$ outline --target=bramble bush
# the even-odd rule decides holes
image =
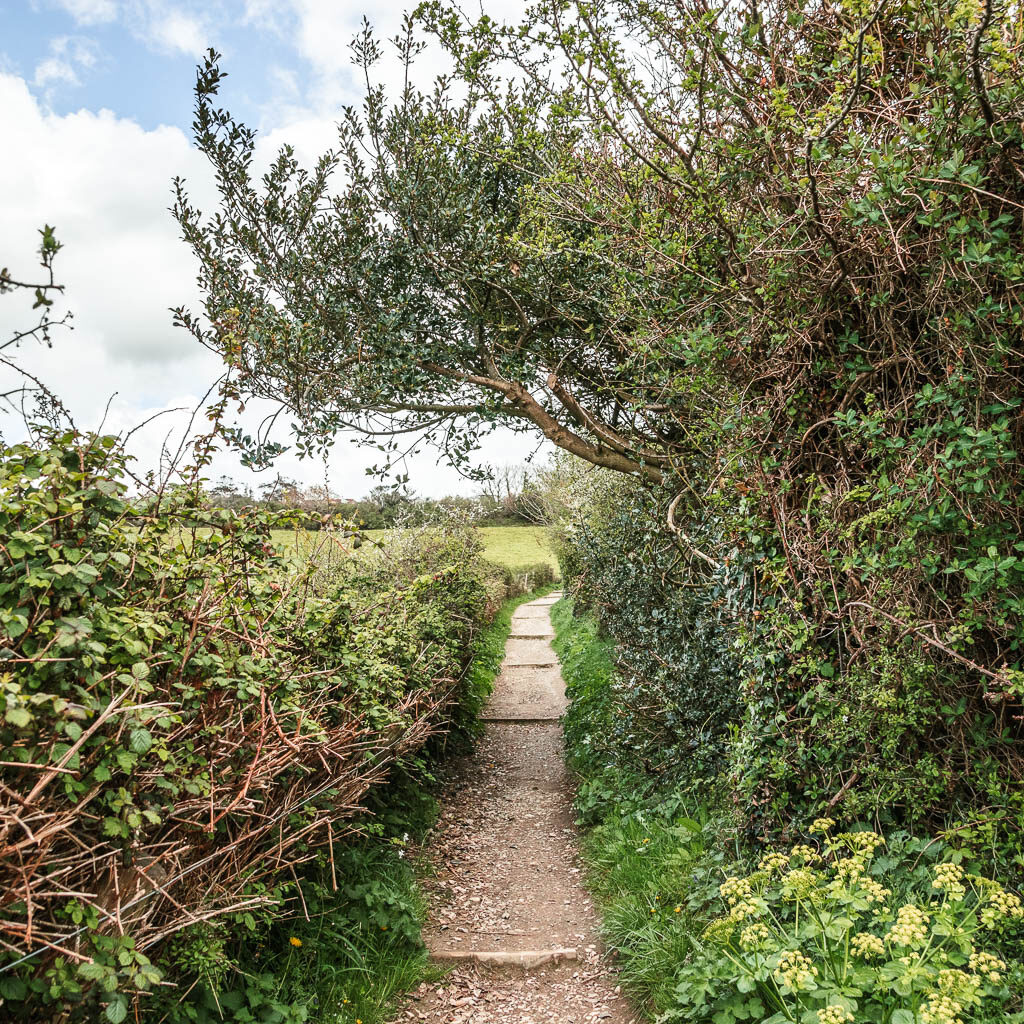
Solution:
[[[290,524],[286,513],[208,508],[197,488],[182,486],[129,494],[123,453],[116,439],[57,432],[45,443],[0,448],[0,742],[5,750],[0,805],[0,937],[0,1001],[10,1019],[38,1020],[60,1007],[82,1020],[102,1014],[112,1024],[157,1003],[154,988],[176,980],[160,952],[191,927],[259,932],[303,905],[297,872],[311,864],[329,872],[338,845],[367,827],[357,817],[367,795],[452,723],[471,688],[467,670],[500,591],[470,532],[440,525],[371,556],[294,563],[274,548],[270,532]],[[345,545],[345,532],[323,532],[323,543]],[[219,970],[245,970],[245,964],[215,958]]]

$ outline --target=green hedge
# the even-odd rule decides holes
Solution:
[[[124,455],[113,438],[55,435],[49,446],[0,448],[0,670],[4,801],[2,806],[0,995],[5,1014],[16,1020],[48,1019],[59,1007],[88,1020],[101,1011],[112,1024],[168,1000],[163,982],[202,986],[234,969],[223,942],[190,943],[183,931],[262,933],[273,920],[303,912],[303,872],[327,863],[336,879],[345,837],[367,829],[360,807],[398,769],[406,773],[427,741],[447,730],[471,691],[468,673],[482,629],[508,587],[482,560],[471,532],[442,526],[410,535],[373,558],[316,558],[298,567],[271,543],[271,530],[289,525],[284,515],[204,508],[197,490],[183,487],[139,495],[128,492]],[[211,962],[193,963],[172,949],[208,950]]]
[[[575,807],[588,828],[582,842],[588,882],[600,907],[604,937],[617,954],[623,980],[639,1007],[658,1022],[781,1024],[790,1020],[804,1024],[948,1024],[955,1019],[972,1024],[1008,1024],[1023,1020],[1024,966],[1019,957],[1024,909],[1019,898],[975,873],[985,867],[944,842],[895,832],[884,838],[863,828],[844,834],[829,821],[808,822],[809,841],[787,850],[756,854],[744,839],[734,807],[722,789],[697,795],[684,774],[652,774],[637,763],[632,746],[614,722],[630,713],[614,658],[615,648],[591,615],[574,616],[571,600],[557,603],[552,616],[570,703],[565,719],[568,757],[579,781]]]

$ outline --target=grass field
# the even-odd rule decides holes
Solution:
[[[551,549],[546,528],[527,526],[513,527],[484,527],[478,528],[483,540],[485,557],[493,562],[513,568],[545,562],[557,571],[558,565],[554,553]]]
[[[479,527],[478,531],[483,541],[485,558],[513,569],[546,562],[557,571],[558,567],[556,558],[549,544],[547,528],[531,526],[507,526],[503,527]],[[306,545],[302,541],[308,536],[313,543],[318,535],[274,530],[274,542],[287,549],[299,550]],[[371,538],[384,536],[388,531],[380,530],[367,531],[367,536]]]

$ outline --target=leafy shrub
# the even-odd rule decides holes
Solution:
[[[555,573],[551,566],[542,562],[513,567],[498,564],[487,560],[484,582],[488,597],[489,607],[496,612],[501,603],[510,595],[526,594],[555,583]]]
[[[720,887],[725,914],[710,925],[677,975],[676,1008],[662,1020],[727,1024],[732,1021],[815,1024],[952,1024],[969,1021],[1024,1021],[1024,1013],[1009,1014],[1008,969],[1019,983],[1024,974],[1021,963],[1007,964],[992,948],[1002,939],[1004,948],[1014,950],[1024,912],[1020,899],[995,882],[970,873],[937,844],[897,837],[888,844],[876,832],[860,831],[824,836],[820,844],[799,844],[788,853],[768,852],[753,875],[730,878]],[[827,832],[834,822],[825,818],[813,824],[812,832]]]
[[[20,445],[0,449],[0,653],[2,780],[9,798],[0,808],[3,958],[0,962],[0,999],[13,1019],[35,1019],[55,1003],[93,1016],[101,1008],[112,1024],[149,1002],[162,974],[153,953],[195,919],[258,931],[301,897],[296,871],[362,825],[354,820],[367,792],[447,726],[469,687],[465,674],[487,615],[486,569],[477,559],[472,536],[457,528],[436,530],[372,559],[352,558],[295,566],[272,546],[271,531],[290,522],[278,513],[209,509],[195,488],[179,487],[136,498],[128,495],[123,454],[114,439],[65,434],[43,447]],[[207,973],[229,968],[212,947]]]
[[[721,587],[692,588],[677,573],[680,555],[671,537],[651,515],[651,497],[644,489],[609,474],[603,478],[592,475],[563,506],[558,551],[564,578],[576,609],[593,612],[603,634],[613,642],[615,677],[603,681],[586,677],[586,686],[594,686],[599,700],[611,702],[598,728],[594,719],[584,715],[596,743],[618,751],[612,760],[617,770],[645,771],[653,779],[666,773],[689,790],[704,790],[724,777],[729,729],[740,717],[741,707],[736,667],[731,653],[733,594]]]

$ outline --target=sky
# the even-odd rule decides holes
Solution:
[[[182,175],[201,208],[212,209],[215,194],[205,161],[191,145],[192,89],[197,61],[210,46],[221,52],[229,75],[220,93],[226,107],[259,130],[259,155],[265,160],[286,141],[309,163],[335,140],[334,125],[342,105],[361,101],[361,90],[348,61],[348,46],[366,15],[382,38],[394,36],[407,5],[400,0],[207,0],[201,4],[185,0],[0,0],[0,137],[7,143],[0,164],[0,264],[23,278],[35,274],[39,227],[51,223],[64,246],[55,267],[74,317],[74,330],[55,332],[52,349],[23,345],[18,361],[40,375],[67,404],[80,428],[125,432],[157,413],[165,412],[132,438],[137,470],[157,469],[162,448],[175,446],[219,368],[218,360],[172,324],[170,307],[200,308],[193,261],[169,212],[172,177]],[[284,454],[271,471],[308,483],[325,483],[347,498],[363,494],[376,482],[364,472],[377,455],[342,438],[325,466]],[[410,486],[420,494],[471,493],[477,488],[427,451],[409,461]],[[502,431],[486,439],[478,461],[499,464],[520,462],[536,450],[534,440]],[[30,303],[21,295],[0,296],[0,341],[31,321]],[[212,479],[224,473],[255,487],[262,481],[224,452],[209,470]],[[0,415],[0,435],[8,443],[21,439],[15,418]],[[516,15],[518,0],[489,0],[488,14]],[[426,85],[440,66],[429,52],[418,64]]]

